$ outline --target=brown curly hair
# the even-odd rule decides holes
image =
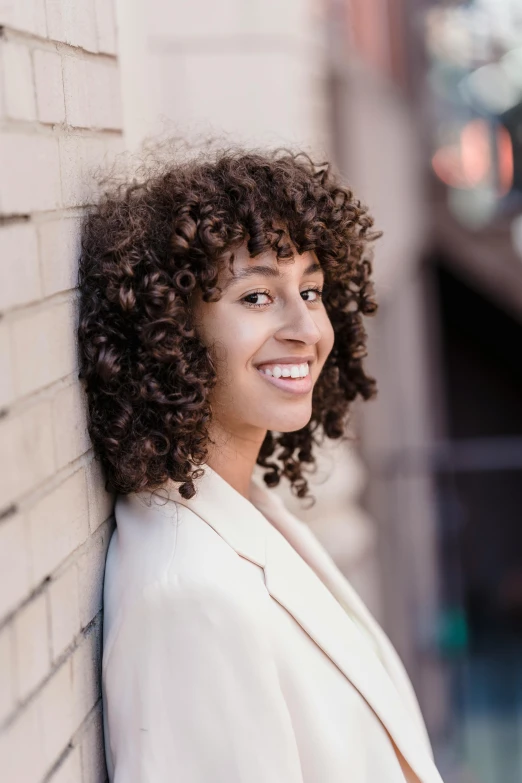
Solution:
[[[303,472],[305,462],[315,469],[313,444],[344,437],[349,405],[358,395],[368,400],[375,392],[375,380],[365,374],[362,361],[366,354],[366,334],[361,318],[376,311],[371,280],[372,254],[368,244],[382,233],[370,231],[374,219],[332,171],[330,162],[315,164],[307,153],[281,148],[270,150],[245,150],[236,146],[167,164],[141,181],[133,179],[107,189],[83,220],[78,282],[80,291],[78,331],[80,372],[88,398],[88,429],[96,457],[101,460],[106,476],[106,489],[123,494],[158,488],[168,479],[181,483],[178,490],[185,499],[195,495],[194,482],[207,458],[208,430],[212,415],[209,393],[218,379],[210,353],[196,335],[191,318],[190,297],[198,285],[205,302],[219,300],[218,275],[228,253],[246,241],[251,257],[272,249],[279,259],[292,257],[294,246],[300,254],[314,250],[324,270],[323,302],[335,332],[335,342],[313,390],[311,420],[301,430],[285,433],[267,432],[256,462],[267,470],[263,479],[270,488],[278,484],[283,474],[290,482],[293,494],[306,498],[309,486]]]

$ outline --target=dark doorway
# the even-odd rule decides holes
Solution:
[[[522,412],[522,326],[482,295],[457,278],[442,262],[435,266],[440,309],[448,429],[447,438],[453,444],[468,443],[469,465],[457,463],[453,478],[459,522],[463,596],[472,645],[486,642],[489,633],[522,634],[522,461],[517,467],[517,453],[522,457]]]
[[[442,346],[442,387],[445,398],[447,444],[435,464],[439,503],[439,543],[442,592],[441,603],[449,616],[462,616],[466,631],[466,644],[457,654],[446,651],[453,699],[452,746],[481,783],[503,783],[522,779],[522,734],[519,729],[522,712],[522,326],[480,292],[458,277],[443,256],[433,258]]]

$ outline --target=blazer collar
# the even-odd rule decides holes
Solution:
[[[188,507],[208,524],[240,555],[264,569],[266,587],[271,596],[285,608],[358,690],[381,721],[398,749],[421,783],[442,783],[432,757],[424,726],[414,698],[408,702],[406,689],[410,687],[399,660],[391,645],[356,593],[313,539],[311,532],[287,510],[282,499],[252,478],[248,500],[208,465],[204,465],[205,474],[195,481],[196,495],[189,500],[182,498],[178,491],[179,484],[168,480],[165,485],[171,499]],[[378,645],[378,653],[359,626],[364,625]]]

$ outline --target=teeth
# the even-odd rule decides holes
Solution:
[[[273,365],[275,366],[261,369],[261,372],[276,378],[283,377],[287,378],[288,377],[296,378],[305,377],[309,374],[309,367],[307,362],[297,365]]]

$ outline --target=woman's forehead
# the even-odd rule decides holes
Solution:
[[[233,252],[233,258],[229,256],[222,272],[222,283],[227,287],[235,282],[247,279],[256,275],[264,275],[269,277],[278,278],[285,276],[288,267],[297,266],[296,273],[309,274],[320,271],[322,268],[316,255],[313,251],[307,251],[302,254],[295,252],[292,257],[278,259],[276,252],[270,249],[259,254],[254,257],[251,257],[245,244]]]
[[[229,269],[234,273],[238,271],[257,266],[270,266],[277,270],[284,272],[284,267],[296,264],[304,266],[308,265],[313,261],[318,261],[317,254],[313,251],[306,251],[301,255],[292,244],[293,255],[288,258],[278,258],[275,250],[270,248],[260,253],[253,257],[249,254],[246,241],[233,250],[227,255],[225,267]]]

